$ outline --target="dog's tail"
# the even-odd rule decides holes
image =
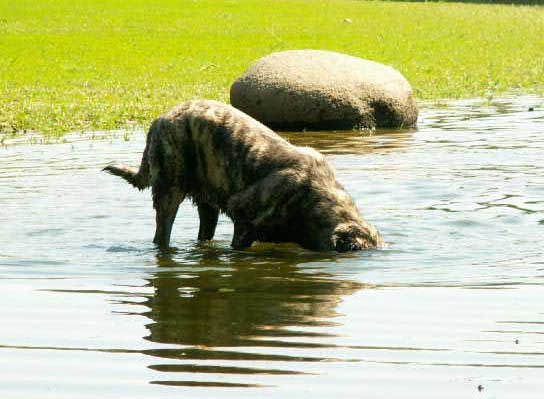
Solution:
[[[122,177],[124,179],[132,185],[140,190],[142,190],[150,186],[148,176],[144,173],[142,173],[142,169],[138,170],[134,168],[123,165],[115,166],[111,165],[104,168],[103,170],[114,175]]]
[[[124,179],[132,185],[140,190],[142,190],[150,186],[150,167],[148,157],[148,153],[150,150],[150,144],[153,132],[153,125],[147,136],[147,142],[146,147],[143,153],[142,160],[139,169],[134,168],[124,165],[120,165],[116,166],[112,165],[107,166],[102,170],[111,174],[122,177]]]

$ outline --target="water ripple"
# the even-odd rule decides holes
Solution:
[[[111,162],[138,164],[144,144],[143,132],[132,132],[129,136],[105,134],[90,140],[75,136],[52,145],[32,145],[22,142],[0,147],[0,286],[5,300],[0,302],[0,396],[41,398],[49,391],[60,397],[139,397],[143,398],[206,397],[304,397],[329,398],[333,396],[360,397],[363,391],[389,397],[469,397],[475,394],[511,398],[538,398],[543,386],[544,322],[542,311],[544,216],[544,99],[525,95],[491,101],[459,101],[423,109],[418,129],[369,132],[309,132],[284,134],[293,144],[317,147],[336,166],[338,176],[366,215],[382,232],[388,245],[380,250],[341,255],[312,253],[291,245],[258,244],[246,252],[229,249],[233,224],[221,217],[214,242],[197,244],[198,222],[195,209],[185,202],[180,209],[170,252],[158,251],[151,242],[155,221],[149,192],[137,191],[99,170]]]

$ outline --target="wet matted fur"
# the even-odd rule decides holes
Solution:
[[[254,241],[275,242],[295,242],[307,249],[321,251],[331,250],[344,251],[372,248],[380,245],[382,241],[377,230],[362,218],[353,200],[336,179],[334,171],[321,154],[311,148],[294,146],[265,126],[242,112],[226,104],[209,100],[198,100],[181,104],[154,121],[147,136],[147,142],[139,170],[123,166],[107,166],[105,170],[126,180],[140,190],[151,186],[156,217],[155,244],[168,247],[172,226],[180,203],[188,196],[197,206],[200,219],[198,240],[211,240],[214,235],[219,213],[223,212],[234,221],[234,234],[231,246],[238,249],[249,247]]]

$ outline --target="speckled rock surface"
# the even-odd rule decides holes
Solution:
[[[391,67],[378,63],[339,53],[317,50],[293,50],[274,53],[258,60],[240,77],[231,85],[230,98],[232,105],[272,128],[279,130],[298,130],[359,129],[411,127],[417,123],[418,110],[410,84],[400,73]]]

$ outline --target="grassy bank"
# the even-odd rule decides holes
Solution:
[[[110,129],[128,125],[146,123],[176,103],[196,97],[206,97],[227,101],[230,84],[255,59],[275,51],[302,48],[329,49],[379,61],[397,68],[409,79],[420,99],[495,95],[516,87],[526,91],[541,91],[544,84],[544,7],[453,3],[425,3],[333,0],[329,1],[294,0],[158,0],[154,1],[134,0],[0,0],[0,132],[34,130],[54,135],[71,130]],[[348,17],[353,23],[343,22]]]

